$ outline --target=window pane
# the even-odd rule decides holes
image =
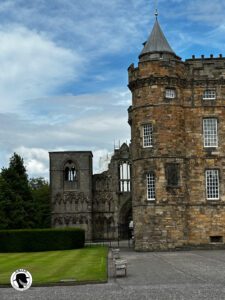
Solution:
[[[119,168],[120,172],[119,181],[120,192],[130,192],[130,166],[129,162],[124,162],[120,164]]]
[[[203,95],[203,99],[209,99],[207,100],[211,99],[215,99],[216,97],[216,91],[214,90],[205,90]]]
[[[147,174],[147,199],[150,200],[155,200],[155,174],[152,172],[151,172]]]
[[[219,171],[217,170],[206,170],[206,189],[207,199],[219,199]]]
[[[166,89],[166,93],[165,94],[166,98],[170,98],[171,99],[175,98],[176,94],[175,90],[173,89]]]
[[[218,142],[217,125],[217,119],[213,118],[209,119],[209,118],[203,120],[203,125],[204,143],[204,147],[216,147],[218,146]]]
[[[153,140],[152,136],[153,130],[152,124],[145,124],[143,127],[143,146],[146,147],[151,147],[152,145]]]

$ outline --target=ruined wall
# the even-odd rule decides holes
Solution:
[[[93,237],[96,239],[114,239],[121,238],[119,239],[127,238],[128,232],[128,220],[127,220],[129,212],[131,217],[131,191],[122,192],[120,189],[120,163],[125,162],[131,163],[129,147],[124,143],[119,149],[115,149],[112,157],[107,171],[101,174],[97,174],[93,175]]]
[[[115,229],[114,231],[115,223],[115,203],[113,200],[113,194],[112,179],[109,172],[103,172],[105,173],[93,175],[93,238],[97,240],[98,239],[113,239],[115,235]]]
[[[92,152],[86,151],[50,152],[50,176],[51,194],[52,216],[52,227],[80,227],[85,229],[86,233],[86,239],[107,239],[128,238],[128,224],[132,217],[131,190],[120,191],[120,165],[125,162],[130,166],[131,162],[130,150],[128,145],[124,144],[119,149],[115,149],[107,171],[100,174],[93,175],[92,168]],[[75,175],[72,174],[66,175],[66,171],[68,166],[75,170]],[[131,188],[131,179],[129,183]]]
[[[51,194],[52,216],[52,227],[79,227],[85,229],[86,235],[86,239],[92,239],[92,153],[88,151],[86,152],[75,152],[50,152],[50,178]],[[65,170],[67,163],[74,164],[76,172],[75,180],[65,180]]]

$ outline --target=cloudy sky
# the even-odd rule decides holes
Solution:
[[[131,95],[127,87],[127,67],[133,62],[137,65],[137,58],[142,49],[142,45],[151,31],[154,21],[154,0],[0,0],[0,167],[6,167],[10,156],[14,151],[23,156],[29,176],[41,176],[48,177],[48,152],[66,150],[92,150],[94,155],[94,171],[99,172],[99,158],[113,151],[115,141],[116,145],[130,139],[130,131],[127,122],[127,109],[131,102]],[[184,59],[195,56],[225,53],[225,2],[217,0],[158,0],[159,20],[165,34],[175,52]]]

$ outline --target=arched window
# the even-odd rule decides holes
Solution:
[[[76,170],[74,163],[72,161],[68,161],[65,166],[64,173],[64,177],[65,181],[67,181],[72,182],[76,180],[77,173]]]

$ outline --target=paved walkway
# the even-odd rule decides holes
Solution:
[[[127,300],[149,300],[153,299],[166,300],[194,299],[198,300],[205,299],[216,300],[225,299],[225,250],[214,251],[167,252],[147,253],[138,253],[134,252],[129,249],[122,249],[121,255],[128,260],[128,277],[112,278],[111,260],[109,257],[109,270],[110,276],[108,284],[89,285],[66,287],[32,288],[24,292],[15,292],[12,288],[6,289],[0,289],[0,299],[3,300],[26,299],[24,300],[37,299],[46,300],[50,299],[61,300],[69,300],[73,299],[86,300],[92,299],[93,300]]]

